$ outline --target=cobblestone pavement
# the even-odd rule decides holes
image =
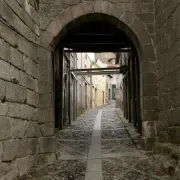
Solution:
[[[35,168],[26,176],[18,179],[19,180],[170,180],[172,179],[156,168],[153,157],[140,150],[137,142],[140,136],[136,133],[134,129],[127,127],[127,124],[124,124],[121,116],[121,121],[113,103],[89,111],[78,118],[77,121],[73,122],[71,126],[65,130],[60,131],[57,135],[57,161],[52,165]],[[97,133],[101,133],[101,137],[96,137]],[[131,138],[130,134],[133,134]]]

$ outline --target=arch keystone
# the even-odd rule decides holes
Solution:
[[[85,12],[82,6],[82,4],[80,4],[73,6],[71,9],[72,17],[75,19],[81,16],[85,15]]]
[[[84,9],[85,14],[90,14],[94,12],[94,10],[93,3],[83,3],[82,5],[83,11]]]
[[[123,6],[124,5],[120,4],[115,5],[117,4],[112,4],[111,9],[111,15],[119,19],[123,12],[124,12]]]
[[[110,15],[111,13],[111,8],[112,4],[111,3],[106,1],[102,1],[100,7],[100,12],[106,14]]]

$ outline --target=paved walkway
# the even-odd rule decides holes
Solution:
[[[132,127],[127,127],[123,122],[123,118],[120,119],[116,111],[114,103],[106,106],[93,109],[79,117],[77,121],[73,122],[72,126],[65,130],[61,131],[57,134],[57,155],[58,159],[55,164],[44,167],[39,167],[31,171],[29,175],[21,178],[18,180],[170,180],[170,178],[163,173],[158,171],[155,167],[153,157],[144,153],[138,149],[138,142],[139,136]],[[128,135],[132,133],[132,137]]]

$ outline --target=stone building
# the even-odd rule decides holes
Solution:
[[[179,158],[180,130],[180,122],[179,118],[180,112],[180,85],[179,81],[180,73],[180,4],[178,0],[87,0],[0,0],[0,113],[0,169],[3,170],[0,176],[10,180],[18,176],[22,176],[30,168],[35,164],[55,160],[55,124],[57,129],[61,128],[61,119],[54,117],[58,117],[58,99],[55,100],[54,95],[62,95],[60,80],[63,54],[63,48],[73,49],[74,51],[95,52],[109,51],[113,52],[122,51],[128,47],[131,54],[129,58],[127,75],[124,81],[124,88],[126,95],[126,103],[125,114],[126,118],[130,120],[142,135],[142,146],[146,149],[153,149],[156,153],[169,155],[178,162]],[[92,34],[100,33],[102,35],[88,37],[89,32]],[[57,76],[53,81],[55,71]],[[58,87],[55,92],[55,87]]]
[[[83,76],[77,76],[77,84],[78,82],[77,89],[78,96],[77,101],[78,115],[82,113],[86,110],[91,108],[92,107],[91,104],[92,104],[91,99],[92,94],[91,93],[91,78],[93,77]],[[77,53],[77,69],[83,69],[90,68],[91,66],[91,60],[87,53]]]
[[[106,93],[107,95],[106,88],[106,76],[104,75],[96,75],[92,76],[92,99],[93,97],[92,102],[92,106],[93,108],[99,106],[103,105],[107,102],[105,102]],[[92,62],[92,68],[101,68],[106,67],[105,64],[103,64],[100,60],[96,60],[96,62]]]

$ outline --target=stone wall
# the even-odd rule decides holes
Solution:
[[[36,155],[41,153],[46,155],[40,156],[41,162],[45,160],[51,160],[55,158],[53,153],[55,148],[54,143],[54,136],[53,99],[52,87],[53,83],[52,74],[52,55],[57,38],[62,29],[70,22],[86,14],[98,13],[119,19],[118,23],[136,46],[140,57],[141,75],[141,106],[143,125],[143,140],[144,144],[151,146],[156,134],[156,127],[158,116],[158,105],[157,82],[154,51],[155,41],[153,0],[125,0],[110,0],[106,1],[92,0],[40,0],[39,13],[38,10],[38,0],[0,0],[0,45],[1,49],[0,54],[0,97],[1,101],[0,116],[0,127],[4,127],[0,131],[0,158],[2,169],[6,169],[0,176],[6,176],[6,172],[11,172],[6,179],[13,179],[9,176],[15,176],[24,174],[36,161]],[[178,51],[178,42],[170,52],[171,57],[176,56],[174,51]],[[172,10],[176,15],[172,17],[179,17],[177,14],[179,5],[175,11]],[[173,98],[179,92],[174,91]],[[174,18],[173,20],[174,24],[178,19]],[[172,107],[178,107],[176,102]],[[161,20],[156,19],[161,25]],[[166,16],[160,15],[160,19]],[[165,46],[159,46],[161,50]],[[173,6],[167,5],[168,9]],[[175,135],[171,133],[170,137]],[[165,45],[167,43],[159,43]],[[156,50],[159,48],[157,44]],[[12,146],[16,148],[8,148]],[[173,22],[170,19],[169,23]],[[176,34],[173,31],[172,35]]]
[[[9,180],[13,179],[17,176],[21,176],[26,173],[33,165],[37,164],[39,155],[37,154],[52,151],[50,139],[46,138],[45,142],[43,136],[52,136],[54,132],[53,129],[54,128],[53,124],[43,124],[44,120],[40,116],[39,109],[39,105],[42,105],[41,97],[38,95],[41,90],[41,85],[39,88],[39,82],[40,76],[39,72],[40,60],[39,56],[40,40],[38,6],[38,2],[34,0],[25,1],[23,0],[15,0],[11,1],[7,0],[0,0],[0,128],[0,178]],[[44,142],[49,143],[49,146],[45,146]]]
[[[91,108],[91,98],[90,77],[86,76],[77,76],[77,107],[78,115],[82,114],[84,111],[90,108]],[[77,53],[77,69],[79,69],[90,68],[91,64],[91,60],[87,53]]]
[[[180,85],[179,81],[180,73],[180,16],[180,1],[176,0],[168,0],[164,1],[154,0],[155,14],[156,36],[155,47],[157,59],[157,70],[158,68],[157,75],[158,79],[159,107],[160,112],[159,115],[158,129],[157,130],[158,142],[163,144],[156,146],[157,148],[160,145],[161,149],[166,149],[171,152],[177,150],[176,157],[179,151],[177,147],[168,143],[179,144],[180,142],[180,122],[179,118],[180,112]]]
[[[180,86],[179,82],[180,72],[180,55],[179,57],[180,51],[180,2],[176,0],[172,1],[154,1],[155,10],[156,34],[156,44],[155,46],[157,58],[157,67],[159,94],[159,106],[160,110],[159,119],[159,132],[158,136],[160,141],[170,142],[175,143],[180,143],[180,122],[178,118],[180,113],[179,107],[180,105],[179,90]]]

